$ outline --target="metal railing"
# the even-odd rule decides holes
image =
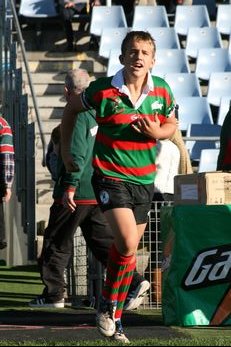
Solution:
[[[15,26],[17,35],[18,37],[18,44],[19,42],[21,48],[22,54],[27,76],[33,102],[35,113],[36,119],[38,126],[42,144],[43,151],[42,162],[42,166],[46,166],[45,158],[46,152],[47,147],[46,144],[44,133],[41,119],[37,102],[36,94],[35,93],[32,79],[26,54],[26,52],[19,22],[15,7],[14,0],[9,0],[13,16]]]

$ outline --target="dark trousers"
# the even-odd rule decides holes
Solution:
[[[43,245],[41,256],[39,260],[39,266],[42,280],[45,286],[43,294],[52,301],[56,301],[63,298],[65,288],[64,275],[65,269],[68,265],[72,255],[74,234],[78,225],[81,229],[84,237],[88,246],[94,255],[103,265],[107,264],[108,251],[113,241],[113,234],[105,218],[98,205],[79,205],[73,213],[70,212],[61,205],[54,203],[50,209],[50,216],[47,228],[45,229]]]
[[[65,29],[66,39],[69,47],[70,46],[73,44],[74,36],[72,25],[73,18],[75,14],[87,14],[86,9],[85,7],[81,12],[79,12],[74,8],[65,8],[64,6],[60,6],[60,11],[61,17],[63,21],[64,31]]]
[[[72,20],[73,16],[77,13],[74,8],[66,8],[68,9],[63,8],[62,15],[63,19],[63,23],[66,36],[67,42],[70,45],[74,44],[73,43],[73,35]]]
[[[6,247],[7,245],[6,240],[5,229],[4,214],[3,203],[1,197],[0,199],[0,249],[2,249]]]

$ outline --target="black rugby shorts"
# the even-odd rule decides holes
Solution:
[[[134,214],[135,218],[137,224],[142,224],[147,222],[148,218],[148,214],[151,208],[151,205],[154,192],[154,184],[144,185],[139,185],[127,182],[114,180],[109,178],[106,178],[95,173],[94,172],[92,179],[92,183],[96,198],[103,212],[115,208],[121,208],[123,207],[132,209]]]

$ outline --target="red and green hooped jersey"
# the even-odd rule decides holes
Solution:
[[[129,98],[126,86],[120,85],[122,73],[123,72],[119,71],[120,75],[118,73],[113,77],[100,78],[92,82],[82,95],[82,101],[86,108],[93,107],[96,111],[96,120],[99,126],[93,153],[93,166],[97,172],[101,173],[103,176],[136,184],[150,184],[154,181],[156,169],[155,163],[156,153],[156,141],[136,132],[130,125],[140,117],[148,116],[153,120],[154,114],[157,113],[162,124],[168,118],[175,106],[175,102],[169,85],[161,78],[149,75],[149,85],[144,90],[139,102],[134,106]]]
[[[9,124],[6,120],[6,119],[1,116],[0,117],[0,181],[1,193],[4,187],[5,188],[11,188],[13,182],[14,176],[15,159],[14,154],[14,150],[13,139],[12,130]]]

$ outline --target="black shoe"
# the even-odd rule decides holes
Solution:
[[[150,288],[150,283],[142,276],[136,272],[134,275],[132,282],[130,286],[129,290],[124,306],[124,310],[133,310],[138,308],[142,303],[146,294],[147,294]]]
[[[69,43],[67,46],[66,50],[69,52],[73,52],[74,51],[74,47],[72,43]]]
[[[96,38],[91,38],[89,44],[89,50],[98,50],[99,49],[99,45]]]
[[[64,298],[61,299],[53,302],[42,296],[39,296],[29,302],[28,304],[30,307],[39,308],[64,308]]]
[[[7,242],[5,241],[0,241],[0,249],[3,249],[7,247]]]

